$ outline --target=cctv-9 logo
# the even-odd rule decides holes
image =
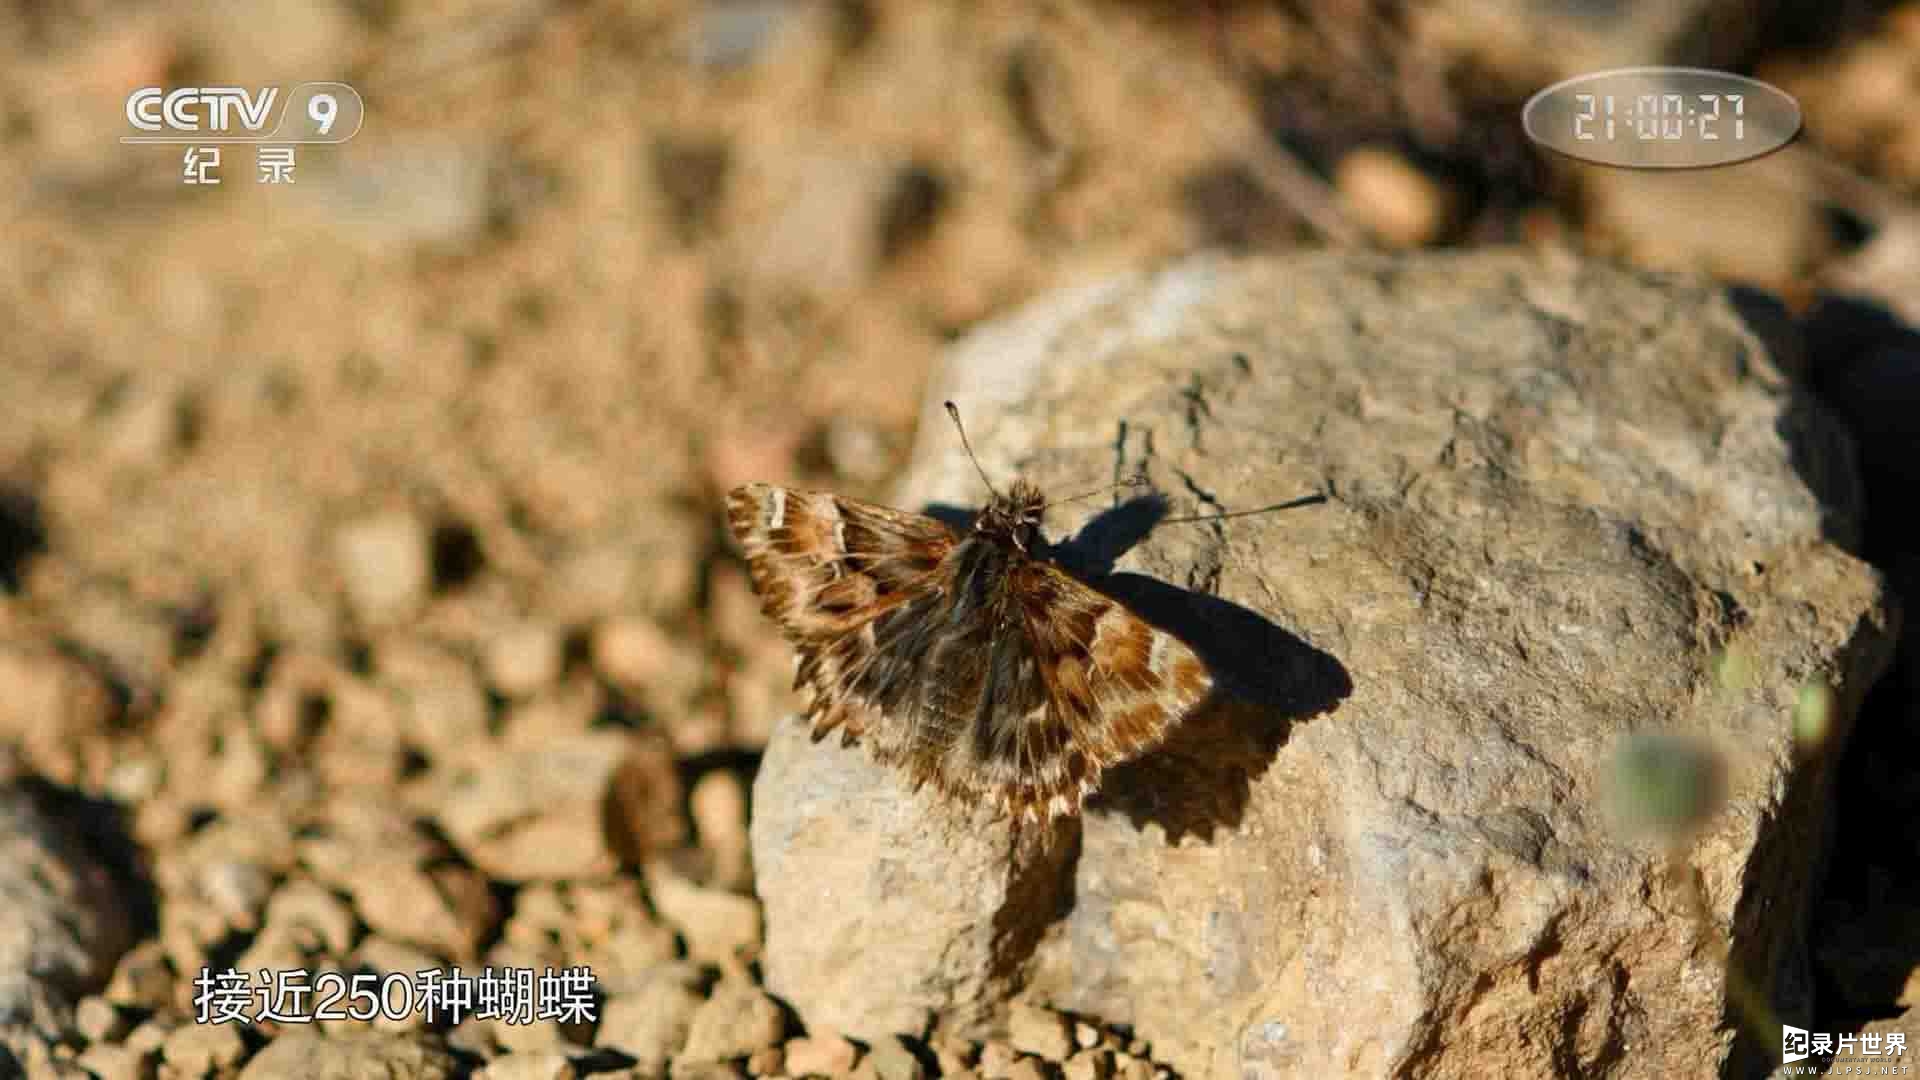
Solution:
[[[128,123],[143,135],[122,136],[122,142],[186,142],[209,141],[343,144],[357,134],[365,119],[364,101],[353,87],[341,82],[308,82],[292,87],[282,104],[277,86],[251,90],[235,87],[140,88],[129,95],[124,109]],[[277,114],[278,120],[269,134],[261,133]]]

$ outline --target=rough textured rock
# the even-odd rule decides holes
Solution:
[[[1896,1017],[1872,1021],[1862,1026],[1854,1040],[1843,1048],[1836,1047],[1835,1058],[1825,1075],[1833,1076],[1886,1074],[1894,1075],[1897,1068],[1912,1069],[1911,1055],[1920,1043],[1920,1007],[1909,1007],[1904,1013]],[[1889,1049],[1892,1036],[1899,1036],[1903,1050],[1897,1054]]]
[[[1016,862],[1008,832],[991,826],[985,809],[972,817],[936,800],[929,790],[910,796],[891,773],[874,768],[862,749],[830,740],[813,745],[801,723],[793,719],[778,726],[756,779],[751,830],[757,889],[762,899],[767,939],[780,947],[762,958],[768,988],[799,1009],[808,1028],[824,1027],[869,1041],[895,1033],[922,1034],[936,1010],[968,1029],[987,1021],[996,1002],[1013,989],[1018,965],[1009,958],[1031,950],[1056,912],[1054,905],[1066,855],[1063,844],[1036,865]]]
[[[766,980],[804,1019],[855,1034],[916,1030],[923,1009],[958,1030],[984,1027],[997,1000],[1024,979],[1034,1000],[1132,1027],[1185,1076],[1521,1075],[1602,1070],[1632,1049],[1636,1069],[1699,1071],[1739,1053],[1714,939],[1730,937],[1735,964],[1781,1006],[1805,994],[1800,928],[1824,815],[1824,787],[1852,708],[1885,662],[1893,621],[1876,574],[1837,547],[1857,538],[1859,504],[1848,444],[1718,288],[1567,259],[1502,256],[1190,261],[1150,279],[1123,279],[1018,315],[957,348],[935,384],[919,451],[896,504],[978,506],[980,484],[936,409],[954,396],[990,477],[1028,476],[1052,493],[1071,494],[1144,470],[1164,498],[1063,504],[1048,525],[1063,560],[1194,645],[1229,690],[1155,753],[1110,774],[1063,866],[1009,860],[1004,830],[918,797],[858,751],[811,745],[791,721],[776,732],[755,785],[753,852],[767,919]],[[1724,807],[1677,848],[1703,898],[1708,927],[1696,926],[1664,856],[1680,839],[1623,836],[1605,817],[1611,762],[1630,733],[1677,730],[1715,747],[1726,763]],[[1843,715],[1833,743],[1796,752],[1791,721],[1802,686],[1829,680]],[[1156,525],[1160,518],[1245,509],[1315,491],[1325,505],[1219,522]]]
[[[0,748],[0,1024],[31,1024],[43,1032],[52,1033],[67,1025],[74,1003],[85,993],[104,988],[119,958],[134,940],[136,914],[144,901],[103,855],[112,839],[113,817],[105,808],[22,769],[13,755]]]

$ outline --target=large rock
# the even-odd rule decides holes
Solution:
[[[1150,278],[1121,279],[1027,312],[957,348],[933,394],[956,398],[987,471],[1000,483],[1020,472],[1063,496],[1145,469],[1178,516],[1241,509],[1324,490],[1326,505],[1221,522],[1154,526],[1166,506],[1086,500],[1057,508],[1049,535],[1072,538],[1061,557],[1134,606],[1192,643],[1230,691],[1156,753],[1112,773],[1062,860],[1011,859],[1003,831],[907,791],[861,754],[809,744],[791,721],[768,748],[754,791],[753,851],[767,920],[766,978],[806,1021],[869,1037],[923,1022],[979,1031],[1007,991],[1133,1028],[1184,1075],[1533,1075],[1713,1070],[1739,1051],[1718,940],[1730,939],[1735,966],[1788,1016],[1804,1010],[1802,923],[1825,810],[1824,786],[1854,705],[1887,659],[1893,621],[1876,574],[1841,549],[1857,535],[1859,504],[1848,444],[1719,289],[1563,259],[1484,256],[1192,261]],[[1725,769],[1719,813],[1652,838],[1622,831],[1606,811],[1633,793],[1608,786],[1629,735],[1673,730],[1712,748]],[[899,505],[978,505],[980,484],[932,403]],[[1793,707],[1814,680],[1832,682],[1839,719],[1824,745],[1796,748]]]
[[[910,795],[891,772],[875,767],[860,748],[843,748],[836,737],[813,745],[801,720],[791,718],[777,726],[756,781],[751,829],[757,886],[763,901],[767,938],[779,948],[762,956],[767,987],[798,1008],[809,1030],[833,1030],[871,1040],[895,1033],[922,1035],[937,1012],[962,1030],[977,1031],[1018,984],[1019,971],[1056,915],[1067,858],[1063,845],[1031,861],[1018,861],[1007,830],[992,825],[985,810],[967,814],[937,800],[930,789]]]

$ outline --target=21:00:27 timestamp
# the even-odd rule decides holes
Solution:
[[[1716,140],[1722,138],[1722,120],[1731,119],[1730,137],[1735,140],[1745,139],[1745,96],[1738,94],[1696,94],[1700,107],[1687,101],[1680,93],[1638,95],[1630,107],[1617,110],[1615,95],[1574,94],[1577,110],[1574,120],[1574,137],[1579,140],[1614,139],[1619,132],[1641,139],[1687,139]],[[1728,116],[1722,117],[1722,100],[1728,103]]]
[[[1770,83],[1730,72],[1684,67],[1635,67],[1593,72],[1563,80],[1536,93],[1520,111],[1525,133],[1542,147],[1582,162],[1616,167],[1650,169],[1695,169],[1729,165],[1752,159],[1786,146],[1799,132],[1802,118],[1798,101]]]

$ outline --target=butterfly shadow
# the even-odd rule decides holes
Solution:
[[[1089,810],[1125,814],[1136,829],[1157,822],[1171,844],[1189,834],[1210,842],[1219,828],[1237,828],[1246,811],[1253,783],[1268,769],[1296,723],[1330,711],[1352,692],[1352,678],[1341,663],[1255,611],[1207,593],[1182,588],[1145,575],[1112,569],[1120,557],[1147,537],[1169,512],[1165,497],[1155,494],[1134,497],[1096,515],[1075,535],[1051,546],[1049,554],[1068,572],[1189,645],[1214,674],[1216,690],[1152,752],[1108,771]],[[972,513],[939,504],[926,512],[963,532],[971,525]]]

